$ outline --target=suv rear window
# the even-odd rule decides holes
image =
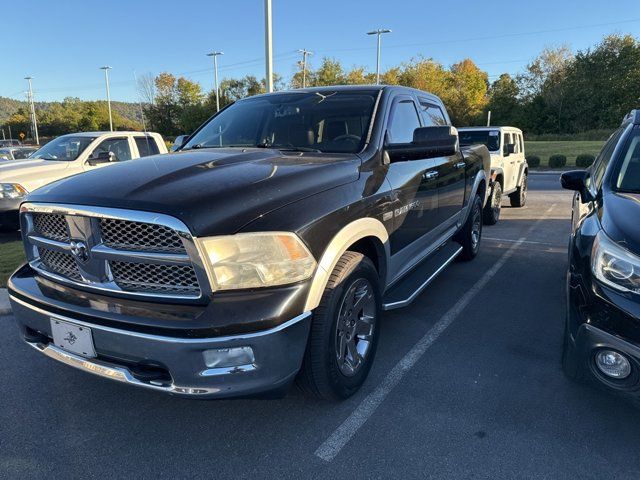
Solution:
[[[147,137],[135,137],[136,146],[137,146],[140,157],[143,157],[151,155],[159,154],[159,150],[157,145],[154,139],[150,137],[146,136]]]

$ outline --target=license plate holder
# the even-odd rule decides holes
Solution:
[[[85,357],[92,358],[97,356],[95,351],[91,329],[85,326],[79,325],[51,317],[50,320],[52,336],[54,345],[65,350]]]

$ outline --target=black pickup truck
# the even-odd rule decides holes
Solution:
[[[460,150],[457,134],[439,97],[420,91],[391,85],[317,88],[255,96],[237,102],[218,113],[196,131],[177,152],[129,162],[55,182],[32,193],[21,206],[21,225],[28,261],[9,281],[10,300],[23,338],[33,348],[58,361],[110,379],[155,390],[198,397],[223,397],[284,392],[296,378],[304,391],[325,398],[347,398],[364,383],[375,356],[382,311],[407,305],[456,256],[469,261],[478,253],[490,158],[484,145]]]

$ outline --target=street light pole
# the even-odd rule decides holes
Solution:
[[[110,131],[113,131],[113,126],[111,106],[110,97],[110,92],[108,72],[112,67],[108,66],[102,66],[104,67],[100,67],[100,69],[104,70],[105,74],[106,90],[108,106],[109,122],[110,127]]]
[[[24,78],[27,80],[29,85],[29,89],[28,93],[30,106],[30,115],[32,124],[32,128],[33,132],[32,133],[35,139],[37,145],[39,145],[39,139],[37,125],[37,121],[35,112],[35,108],[33,99],[32,84],[32,77],[29,76]]]
[[[299,49],[298,52],[302,53],[303,57],[302,63],[303,71],[302,88],[306,88],[306,74],[307,56],[309,55],[313,55],[313,52],[305,49]]]
[[[218,51],[214,51],[205,55],[213,57],[214,67],[214,86],[216,98],[216,108],[218,112],[220,110],[219,97],[218,69],[217,57],[224,54],[224,52]]]
[[[378,29],[373,31],[367,32],[367,35],[377,35],[377,50],[376,73],[376,84],[380,84],[380,68],[381,46],[381,35],[387,33],[393,32],[389,29]]]
[[[266,84],[266,89],[268,93],[273,92],[273,62],[272,39],[272,11],[271,0],[265,0],[264,4],[265,12],[265,56],[266,76],[265,80]]]

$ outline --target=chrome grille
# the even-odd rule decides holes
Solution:
[[[72,255],[40,247],[38,247],[38,251],[40,258],[46,269],[52,273],[64,276],[76,280],[81,280],[81,274],[73,256]]]
[[[36,213],[33,217],[34,230],[37,234],[50,239],[63,242],[68,242],[70,239],[66,220],[64,216],[59,214],[41,213]]]
[[[154,224],[107,218],[100,219],[100,225],[104,244],[112,248],[125,250],[146,251],[152,251],[174,253],[184,253],[185,249],[181,239],[177,232],[163,225]]]
[[[79,206],[26,203],[22,207],[24,241],[30,265],[43,276],[49,275],[53,280],[70,283],[76,286],[101,292],[113,292],[136,297],[155,296],[190,299],[200,298],[205,290],[210,292],[210,286],[193,238],[184,224],[170,216],[129,210]]]
[[[115,281],[121,288],[131,291],[180,293],[188,293],[193,294],[199,292],[199,285],[193,266],[179,265],[145,264],[129,262],[111,261],[110,266]]]

